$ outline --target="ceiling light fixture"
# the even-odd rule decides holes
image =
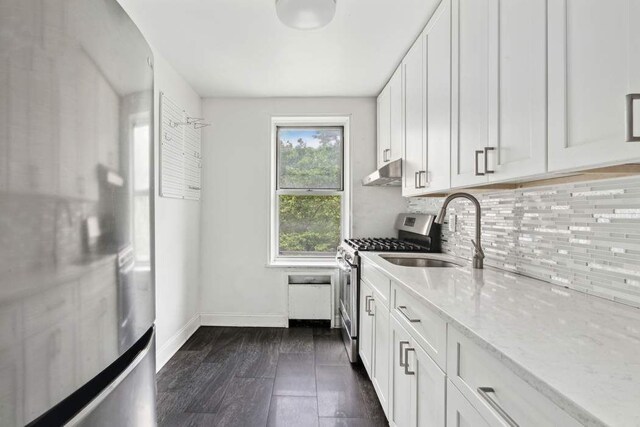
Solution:
[[[308,30],[321,28],[327,25],[333,18],[335,14],[336,4],[336,0],[275,0],[277,16],[284,24],[292,28],[304,30]]]

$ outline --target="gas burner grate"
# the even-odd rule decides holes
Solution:
[[[345,242],[350,246],[356,250],[361,251],[397,252],[426,252],[425,248],[416,244],[394,238],[357,238],[355,239],[346,239]]]

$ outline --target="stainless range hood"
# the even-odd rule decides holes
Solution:
[[[365,186],[400,186],[402,177],[402,159],[398,159],[388,163],[379,169],[370,174],[364,178],[361,183]]]

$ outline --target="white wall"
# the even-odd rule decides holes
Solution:
[[[281,325],[286,321],[287,297],[283,279],[283,269],[267,267],[269,229],[270,175],[270,118],[275,115],[351,115],[351,139],[353,236],[394,235],[393,224],[397,213],[406,209],[399,188],[383,188],[361,187],[360,179],[375,169],[376,113],[376,98],[242,98],[222,99],[210,98],[203,101],[203,115],[214,124],[203,132],[203,177],[201,258],[202,268],[201,302],[202,322],[208,324]]]
[[[174,70],[157,52],[154,59],[155,82],[155,116],[155,186],[155,239],[156,261],[156,284],[157,370],[162,366],[195,330],[199,325],[200,248],[200,202],[159,197],[158,169],[159,163],[159,92],[163,92],[191,115],[201,116],[201,98]]]
[[[201,203],[197,201],[188,201],[159,197],[159,93],[163,92],[190,114],[200,118],[202,110],[202,99],[192,88],[154,48],[154,136],[155,164],[155,228],[156,302],[156,370],[160,369],[198,327],[200,323],[199,291],[200,281],[200,221]],[[144,12],[137,9],[131,0],[119,0],[122,7],[138,25],[146,20],[138,15]],[[140,29],[144,36],[148,30],[141,25]]]

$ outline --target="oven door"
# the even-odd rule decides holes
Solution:
[[[339,269],[339,289],[340,301],[339,301],[342,335],[350,360],[355,363],[358,359],[357,337],[358,333],[358,307],[359,285],[358,266],[350,263],[341,257],[337,257],[337,262]]]

